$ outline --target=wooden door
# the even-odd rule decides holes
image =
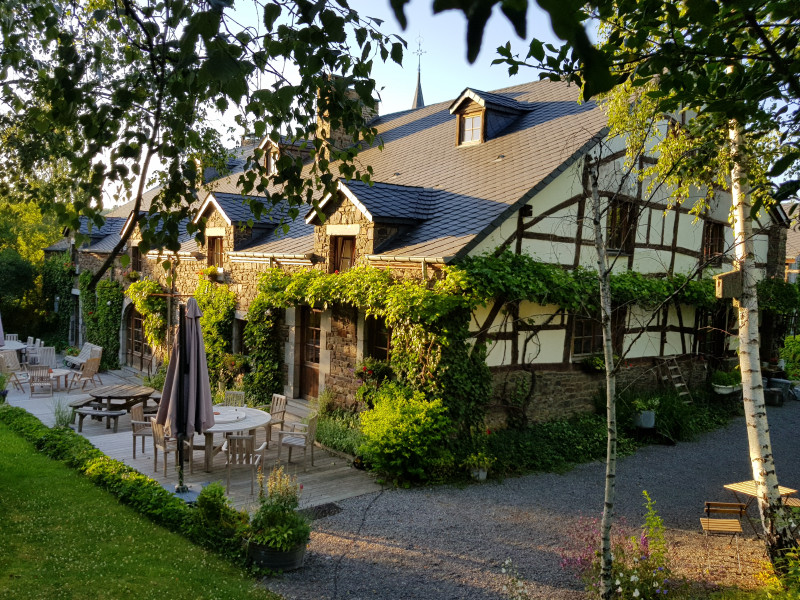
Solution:
[[[131,309],[128,316],[128,320],[126,330],[126,364],[140,371],[145,371],[149,369],[152,358],[152,352],[146,341],[143,328],[143,316],[134,309]]]
[[[319,372],[321,333],[321,311],[305,306],[302,311],[301,330],[301,350],[300,391],[301,397],[306,398],[317,397],[319,390]]]

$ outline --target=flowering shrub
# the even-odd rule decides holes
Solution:
[[[634,598],[644,600],[662,598],[668,593],[670,582],[670,571],[663,522],[654,509],[655,503],[644,490],[645,505],[647,512],[644,526],[640,532],[633,532],[621,519],[617,524],[616,530],[612,532],[612,582],[614,586],[614,597],[629,599]],[[601,598],[600,574],[602,558],[600,552],[601,533],[599,519],[581,518],[561,556],[561,568],[573,571],[585,584],[592,598]]]

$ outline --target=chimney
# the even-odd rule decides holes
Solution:
[[[337,101],[337,97],[348,100],[349,104],[356,103],[360,106],[361,112],[360,116],[364,124],[368,124],[378,116],[378,100],[374,100],[374,108],[366,105],[360,98],[357,92],[351,87],[344,87],[345,80],[340,76],[330,75],[331,84],[328,97],[329,101],[325,102],[322,96],[323,90],[318,90],[317,131],[317,137],[327,138],[333,146],[342,149],[353,145],[353,138],[341,125],[333,130],[328,117],[328,113],[324,106],[326,104],[343,104]],[[343,115],[343,121],[348,122],[353,122],[356,116],[351,113]]]

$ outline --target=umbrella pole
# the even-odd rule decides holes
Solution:
[[[179,351],[180,361],[177,366],[178,376],[178,398],[180,399],[178,403],[178,427],[177,440],[179,461],[178,470],[178,484],[175,489],[175,493],[185,493],[189,491],[188,487],[184,484],[184,448],[186,436],[184,430],[186,426],[185,385],[185,372],[187,369],[187,359],[186,354],[187,350],[186,335],[186,321],[185,306],[180,304],[179,311],[179,326],[178,330],[179,342]]]

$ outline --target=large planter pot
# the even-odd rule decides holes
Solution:
[[[275,571],[288,571],[297,569],[303,566],[306,549],[306,544],[304,543],[288,551],[275,550],[267,546],[254,543],[249,543],[247,549],[248,557],[251,563],[259,567],[269,569]]]
[[[713,391],[718,394],[723,395],[727,395],[738,391],[742,389],[742,385],[730,386],[712,384]]]
[[[649,429],[654,428],[655,424],[655,411],[649,410],[638,412],[638,414],[635,417],[635,425],[640,428]]]
[[[471,474],[473,479],[477,481],[485,481],[488,473],[486,469],[472,469]]]

